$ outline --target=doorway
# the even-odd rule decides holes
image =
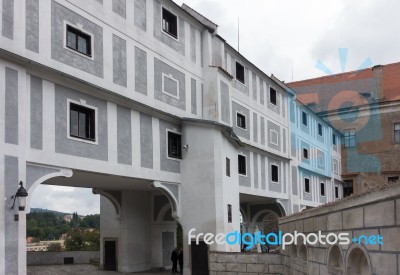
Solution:
[[[200,241],[198,245],[197,245],[195,241],[192,241],[191,246],[191,255],[192,271],[192,275],[207,275],[209,274],[208,265],[208,247],[205,243],[204,241]]]
[[[105,240],[104,243],[104,269],[107,270],[112,271],[116,271],[117,267],[116,254],[116,241],[114,240]]]

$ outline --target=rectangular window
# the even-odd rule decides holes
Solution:
[[[323,131],[322,124],[318,123],[318,134],[319,136],[323,136]]]
[[[308,119],[307,115],[303,110],[302,112],[302,124],[305,126],[309,125],[308,124]]]
[[[349,195],[353,194],[353,180],[345,180],[343,184],[343,196],[346,197],[351,196]]]
[[[78,104],[70,103],[70,136],[77,138],[95,141],[95,109],[88,108]]]
[[[332,134],[332,141],[333,145],[337,146],[335,145],[337,145],[336,136],[335,134]]]
[[[348,130],[344,130],[344,145],[346,148],[355,147],[356,145],[356,133],[355,129],[346,129]]]
[[[394,126],[394,143],[396,144],[400,144],[400,123],[395,123]]]
[[[90,57],[92,56],[91,49],[91,43],[92,43],[90,35],[81,31],[80,30],[69,25],[67,25],[66,38],[66,46],[71,49],[80,53],[86,55]]]
[[[246,116],[242,114],[238,113],[237,114],[237,126],[241,128],[246,129]]]
[[[181,135],[180,134],[169,131],[168,132],[168,157],[172,158],[181,159],[182,157]]]
[[[275,183],[279,182],[279,177],[278,166],[273,164],[271,166],[271,178],[272,182],[277,182]]]
[[[276,106],[277,104],[277,93],[275,89],[271,87],[270,88],[270,103]]]
[[[304,181],[304,190],[306,193],[310,193],[310,180],[309,178],[305,178]]]
[[[228,223],[232,223],[232,205],[228,204],[227,206],[228,210]]]
[[[238,155],[238,173],[241,175],[246,175],[246,157],[242,155]]]
[[[339,187],[337,186],[335,186],[335,198],[339,198]]]
[[[399,182],[399,176],[390,176],[392,177],[388,177],[388,184],[394,184]]]
[[[177,25],[177,16],[173,14],[169,11],[164,8],[162,10],[162,27],[163,31],[167,33],[177,39],[178,38]]]
[[[244,85],[245,81],[245,73],[244,66],[237,62],[236,63],[236,79],[243,83]]]
[[[230,159],[228,158],[226,158],[226,176],[230,177]]]
[[[309,159],[309,152],[307,148],[303,148],[303,158],[305,159]]]
[[[320,185],[321,196],[325,196],[325,183],[321,182]]]

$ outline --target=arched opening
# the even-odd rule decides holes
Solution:
[[[343,274],[343,260],[341,251],[339,247],[339,246],[336,245],[332,247],[331,248],[328,254],[328,270],[330,270],[330,272],[335,272],[335,274]]]
[[[291,245],[289,249],[289,256],[294,259],[297,259],[297,246],[295,245]]]
[[[371,274],[371,270],[368,261],[367,257],[363,250],[359,247],[356,247],[350,251],[348,256],[347,259],[347,274],[350,275],[366,275]]]
[[[298,255],[298,257],[300,260],[307,261],[307,249],[305,245],[303,244],[301,244],[299,248]]]
[[[272,232],[277,233],[279,230],[278,217],[276,213],[272,212],[267,212],[264,216],[262,220],[262,230],[264,234],[267,234]]]

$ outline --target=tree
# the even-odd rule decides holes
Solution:
[[[61,244],[59,243],[51,243],[50,245],[49,243],[48,250],[50,252],[59,252],[63,250]]]

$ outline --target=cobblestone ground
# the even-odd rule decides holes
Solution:
[[[83,265],[74,264],[76,265],[60,265],[38,266],[28,266],[27,271],[27,275],[98,275],[96,274],[103,275],[110,275],[127,274],[125,273],[120,273],[116,272],[99,270],[97,266],[87,264],[87,265],[81,264]],[[130,273],[137,275],[143,274],[144,275],[152,275],[171,274],[171,271],[158,272],[156,271],[140,273]]]

